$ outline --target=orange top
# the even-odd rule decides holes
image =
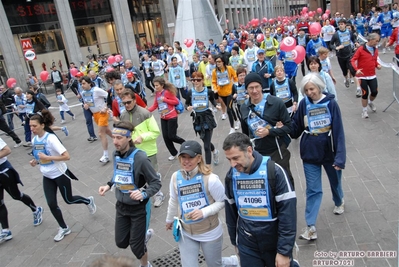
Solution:
[[[227,69],[223,68],[218,72],[216,67],[212,72],[212,84],[214,92],[223,97],[228,96],[232,94],[233,83],[239,82],[235,71],[232,66],[227,66]]]

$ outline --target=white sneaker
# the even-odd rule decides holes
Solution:
[[[235,130],[239,130],[241,125],[240,121],[236,120],[238,121],[235,121],[235,125],[234,128]]]
[[[223,119],[221,120],[226,120],[227,118],[227,117],[226,113],[223,113],[221,117]]]
[[[22,142],[18,143],[17,142],[14,146],[14,148],[17,148],[21,146],[22,144]]]
[[[65,122],[65,120],[61,120],[61,124],[64,124]]]
[[[109,162],[109,158],[104,155],[100,158],[100,160],[99,161],[103,163],[108,163]]]
[[[352,78],[350,80],[352,85],[353,83],[354,85],[354,78]]]
[[[382,52],[383,52],[384,55],[386,53],[386,49],[384,47]]]
[[[360,88],[359,87],[356,91],[356,97],[358,98],[362,96],[362,92]]]
[[[317,239],[317,232],[315,226],[309,226],[304,229],[304,233],[300,235],[300,237],[298,238],[308,240],[313,240]]]
[[[374,104],[375,103],[369,102],[368,105],[373,112],[376,112],[376,108]]]
[[[367,111],[364,110],[362,113],[362,118],[367,119],[365,118],[369,118]]]
[[[337,215],[340,215],[344,213],[344,200],[342,200],[342,204],[339,206],[335,206],[333,210],[333,213]]]
[[[163,194],[164,193],[157,193],[154,197],[154,207],[156,207],[156,208],[161,206],[163,204],[165,197]]]
[[[345,85],[348,89],[350,85],[350,80],[351,79],[347,78],[345,80]]]
[[[72,118],[72,120],[75,120],[76,118],[75,114]]]
[[[176,157],[177,156],[170,156],[168,159],[169,161],[173,161]]]
[[[155,232],[153,229],[149,228],[146,233],[145,242],[146,245],[148,242],[154,234]]]
[[[219,150],[215,149],[215,152],[213,154],[213,161],[214,165],[218,165],[219,163],[219,159],[220,161],[219,156]]]
[[[235,129],[233,128],[231,128],[229,134],[235,133]]]
[[[153,97],[154,95],[154,93],[150,93],[152,94],[149,96]]]
[[[222,266],[239,266],[239,261],[237,256],[236,255],[232,255],[229,257],[222,257]]]
[[[71,231],[69,227],[67,225],[67,228],[62,228],[60,227],[57,234],[54,238],[54,241],[58,242],[62,240],[64,237],[65,236],[71,233]]]
[[[94,201],[94,197],[93,196],[89,196],[88,198],[90,201],[90,202],[87,206],[89,210],[90,214],[94,214],[96,211],[96,206]]]

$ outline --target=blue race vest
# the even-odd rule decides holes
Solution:
[[[249,62],[254,62],[256,60],[255,51],[254,49],[249,49],[248,47],[246,57]]]
[[[34,113],[35,103],[36,102],[30,102],[32,103],[27,102],[26,105],[26,113],[28,114],[32,114]]]
[[[271,127],[266,120],[264,120],[261,118],[255,113],[250,110],[247,120],[248,127],[250,130],[255,139],[260,139],[261,137],[256,135],[256,132],[258,128],[268,127],[266,128],[270,129]],[[267,95],[269,94],[264,94],[262,101],[258,104],[256,105],[254,109],[258,114],[263,115],[267,100]]]
[[[94,90],[92,87],[91,89],[87,91],[85,90],[82,91],[82,94],[83,102],[89,106],[90,107],[95,107],[94,98]]]
[[[286,78],[283,84],[278,84],[276,80],[274,82],[276,94],[277,97],[283,100],[284,104],[285,103],[291,100],[292,100],[292,94],[289,87],[288,79]]]
[[[269,193],[268,176],[267,163],[270,157],[264,156],[261,164],[257,171],[252,174],[240,173],[234,167],[233,170],[232,180],[234,196],[239,216],[244,219],[252,221],[273,221],[271,206],[270,205]]]
[[[122,114],[122,112],[126,110],[126,108],[124,104],[122,102],[121,98],[118,96],[116,96],[116,98],[118,105],[119,109],[119,113]]]
[[[207,88],[203,88],[205,89],[201,92],[198,92],[194,89],[192,89],[192,105],[194,109],[195,112],[201,112],[206,111],[209,107],[208,91]]]
[[[237,98],[236,98],[238,106],[239,105],[240,105],[244,104],[246,99],[247,99],[246,97],[246,93],[245,84],[240,85],[242,86],[236,86]]]
[[[239,55],[235,56],[231,56],[230,60],[231,64],[231,66],[235,69],[237,68],[241,61],[241,59]]]
[[[298,36],[298,45],[300,45],[306,47],[306,36],[305,35],[302,37]]]
[[[362,17],[358,18],[358,16],[355,20],[356,27],[359,29],[363,29],[364,27],[364,18]]]
[[[323,60],[320,60],[321,66],[322,66],[322,70],[328,73],[329,70],[328,65],[327,59]]]
[[[206,192],[205,186],[203,180],[203,175],[198,173],[195,176],[188,180],[184,179],[180,171],[178,171],[176,177],[177,189],[183,223],[190,224],[202,221],[203,219],[198,220],[194,220],[187,218],[187,214],[191,212],[196,209],[200,209],[209,205],[209,201]]]
[[[123,193],[129,193],[130,190],[137,190],[138,188],[134,183],[134,175],[133,170],[134,158],[135,154],[139,151],[139,149],[135,149],[127,158],[121,158],[120,156],[116,156],[115,158],[114,165],[114,174],[112,180],[112,181],[119,190]]]
[[[349,30],[346,29],[344,32],[340,31],[338,31],[338,36],[341,43],[343,45],[346,47],[346,46],[351,45],[351,41],[350,34]]]
[[[16,106],[23,105],[25,105],[26,100],[24,98],[22,94],[21,97],[17,96],[16,95],[15,102]]]
[[[314,104],[309,101],[308,97],[305,97],[306,105],[306,113],[309,132],[313,134],[317,134],[326,133],[330,131],[331,129],[331,114],[328,105],[330,101],[320,104]]]
[[[316,54],[317,55],[319,48],[321,48],[323,45],[321,40],[319,39],[318,38],[318,42],[315,42],[313,39],[313,48]]]
[[[161,64],[158,62],[153,62],[152,65],[154,71],[159,72],[161,69]]]
[[[228,75],[227,69],[223,72],[217,71],[217,83],[219,86],[223,86],[226,85],[230,83]]]
[[[171,67],[170,70],[172,74],[173,79],[173,83],[175,87],[179,88],[183,87],[181,85],[181,80],[182,78],[180,74],[181,74],[181,72],[180,67],[176,66],[178,67]]]
[[[46,132],[44,137],[42,141],[38,141],[38,136],[35,136],[32,141],[33,150],[32,152],[34,157],[39,164],[43,166],[48,165],[54,164],[55,163],[51,160],[43,160],[39,159],[39,155],[38,155],[40,152],[44,154],[49,156],[51,155],[49,151],[46,149],[47,143],[47,139],[50,133]]]

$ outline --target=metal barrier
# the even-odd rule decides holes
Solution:
[[[393,95],[394,99],[393,100],[383,111],[384,112],[396,101],[399,105],[399,59],[398,59],[395,57],[393,57],[392,69],[393,71]],[[395,134],[399,136],[399,132],[398,132]]]

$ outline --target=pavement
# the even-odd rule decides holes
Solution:
[[[294,254],[302,266],[379,266],[398,266],[397,253],[398,249],[399,143],[399,103],[393,103],[386,112],[381,112],[394,100],[392,91],[393,83],[392,69],[386,68],[378,71],[379,93],[375,102],[377,113],[369,112],[370,119],[362,119],[360,99],[355,97],[356,86],[352,84],[349,89],[345,87],[336,58],[331,58],[333,70],[337,79],[337,92],[345,128],[347,155],[346,167],[343,173],[343,188],[345,196],[345,214],[335,216],[332,211],[334,206],[327,178],[323,171],[323,185],[324,195],[317,223],[318,237],[317,241],[305,241],[297,239],[299,251]],[[111,191],[104,197],[98,196],[98,188],[110,180],[113,166],[109,163],[104,165],[99,162],[102,152],[100,141],[90,143],[86,140],[88,136],[81,108],[72,92],[68,91],[66,95],[72,110],[77,116],[74,122],[66,113],[66,122],[70,134],[67,138],[61,131],[57,133],[71,155],[68,165],[80,181],[72,181],[74,195],[95,196],[98,211],[92,216],[84,205],[67,205],[60,196],[58,199],[63,215],[72,232],[60,242],[54,242],[53,238],[57,232],[58,225],[49,210],[43,194],[41,173],[38,168],[34,168],[29,165],[29,149],[23,147],[12,148],[14,144],[11,138],[4,135],[1,136],[13,150],[8,159],[18,171],[24,184],[21,188],[26,194],[30,195],[36,204],[44,207],[44,221],[40,226],[34,227],[32,221],[32,214],[29,208],[5,194],[5,202],[8,208],[10,228],[14,238],[0,245],[0,267],[89,266],[91,262],[106,254],[134,257],[129,249],[124,250],[116,247],[114,240],[115,197]],[[150,227],[155,230],[155,234],[148,244],[149,260],[153,262],[177,247],[170,231],[165,231],[165,221],[167,209],[168,187],[172,173],[180,168],[177,161],[168,162],[169,155],[161,137],[158,137],[158,156],[159,168],[162,175],[162,190],[167,197],[161,208],[153,208]],[[296,185],[297,203],[297,237],[306,225],[304,219],[305,195],[305,182],[301,160],[299,156],[299,140],[293,140],[289,148],[292,154],[291,166]],[[200,140],[194,133],[188,111],[179,116],[178,134],[185,139]],[[229,130],[228,120],[222,120],[218,111],[217,116],[218,128],[214,131],[213,142],[218,149],[222,151],[222,143]],[[230,165],[221,152],[221,163],[213,168],[222,181]],[[225,230],[224,235],[223,256],[229,256],[235,253]],[[392,62],[393,51],[380,55],[384,62]],[[57,120],[55,125],[60,125],[60,117],[56,109],[53,113]],[[20,126],[15,132],[23,139],[23,130]],[[55,107],[55,95],[49,94],[48,97]],[[109,152],[114,150],[112,142],[109,138]],[[220,214],[221,222],[225,222],[224,210]],[[374,251],[395,252],[382,254],[373,254]],[[148,97],[149,104],[153,103],[153,98]],[[155,118],[159,121],[158,113],[154,113]],[[15,126],[20,122],[14,117]],[[172,264],[157,265],[153,266],[172,266]],[[301,81],[300,73],[296,83]]]

